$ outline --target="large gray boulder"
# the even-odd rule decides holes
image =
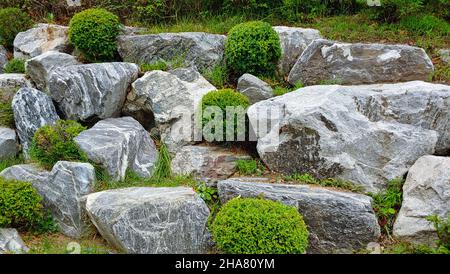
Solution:
[[[12,102],[12,106],[16,128],[24,152],[26,153],[28,149],[35,132],[41,127],[50,124],[54,124],[59,118],[52,101],[50,97],[41,91],[31,88],[22,88],[14,95]]]
[[[11,158],[15,156],[16,156],[19,150],[19,145],[17,141],[17,138],[15,130],[7,128],[0,127],[0,160]]]
[[[71,48],[68,36],[68,27],[64,26],[49,24],[38,24],[37,26],[26,31],[19,33],[15,38],[14,43],[14,58],[26,59],[26,60],[52,50],[64,52],[70,52]]]
[[[3,73],[4,67],[8,62],[8,53],[6,49],[1,45],[0,46],[0,73]]]
[[[33,87],[31,82],[27,79],[25,74],[21,74],[13,73],[11,74],[0,74],[0,102],[6,103],[6,102],[10,103],[12,100],[15,94],[20,88],[25,87]]]
[[[70,237],[77,238],[81,237],[86,230],[88,224],[83,205],[85,201],[83,197],[91,193],[95,183],[95,169],[91,164],[59,161],[61,162],[56,163],[50,172],[39,168],[33,165],[18,165],[5,169],[0,173],[0,177],[7,179],[30,182],[42,197],[45,208],[49,209],[53,217],[63,233]]]
[[[49,87],[50,96],[58,104],[59,108],[67,119],[86,121],[94,119],[104,119],[119,116],[129,88],[131,83],[137,79],[139,70],[137,64],[125,63],[95,63],[97,64],[77,65],[59,68],[53,71],[50,76]]]
[[[186,146],[181,148],[172,160],[172,172],[176,175],[193,175],[198,180],[206,182],[214,182],[228,178],[236,172],[236,161],[241,160],[251,160],[250,156],[240,153],[235,153],[226,148],[211,146]]]
[[[417,160],[415,164],[410,168],[403,190],[403,201],[402,206],[394,226],[393,232],[395,237],[399,238],[400,240],[420,244],[434,245],[438,237],[433,224],[425,219],[432,215],[436,215],[445,220],[449,217],[450,211],[450,157],[424,156]]]
[[[80,133],[74,140],[78,145],[87,155],[90,160],[102,166],[114,180],[124,180],[127,169],[131,169],[139,175],[146,178],[151,177],[153,173],[158,157],[158,152],[154,143],[149,134],[137,121],[130,117],[124,117],[122,118],[112,118],[100,121],[92,128]]]
[[[406,83],[362,86],[315,86],[304,88],[286,95],[257,103],[249,108],[248,114],[252,128],[258,138],[257,150],[260,156],[270,169],[284,173],[309,173],[319,178],[327,178],[334,177],[351,181],[362,186],[367,190],[372,191],[383,189],[387,181],[404,176],[417,159],[424,155],[437,154],[448,155],[450,148],[450,86],[415,81]],[[272,116],[267,118],[268,109],[272,112]],[[267,131],[262,125],[269,125]]]
[[[127,98],[124,109],[124,113],[131,115],[137,119],[148,128],[155,123],[160,132],[163,141],[173,153],[180,147],[194,142],[194,135],[196,128],[194,125],[194,119],[203,96],[216,88],[212,85],[195,70],[191,68],[187,69],[179,69],[169,72],[155,71],[148,72],[132,84],[132,89]],[[139,119],[143,117],[147,117],[147,119]]]
[[[37,89],[44,91],[48,91],[48,86],[50,74],[56,68],[74,65],[80,64],[79,63],[74,56],[68,54],[55,51],[49,51],[28,60],[25,65],[26,73],[31,79],[34,83]]]
[[[416,80],[427,80],[434,67],[431,60],[423,49],[406,45],[362,44],[351,44],[319,39],[310,44],[298,60],[292,69],[289,75],[288,80],[291,84],[295,84],[300,81],[304,84],[309,85],[314,85],[329,81],[335,81],[341,84],[347,84],[354,85],[358,84],[389,83],[402,82]]]
[[[251,103],[253,104],[273,97],[273,90],[270,85],[265,82],[261,80],[257,77],[250,74],[243,74],[238,80],[237,91],[238,91],[248,97]]]
[[[26,246],[18,233],[16,229],[0,228],[0,254],[6,254],[4,253],[11,254],[15,254],[26,253],[30,250]]]
[[[201,71],[210,69],[221,62],[223,58],[224,46],[226,37],[222,35],[218,35],[214,34],[189,32],[190,33],[165,33],[146,35],[126,35],[118,37],[118,50],[120,55],[124,61],[140,64],[145,63],[151,64],[159,61],[163,61],[169,64],[180,63],[187,67],[194,66]]]
[[[287,205],[295,207],[303,217],[310,233],[308,253],[345,253],[364,248],[371,242],[376,242],[380,234],[380,227],[371,205],[372,199],[365,195],[353,193],[336,191],[308,185],[273,184],[263,183],[256,179],[243,179],[234,178],[218,182],[218,188],[220,200],[223,204],[236,197],[249,198],[262,197],[272,200],[281,202]]]
[[[288,75],[292,68],[295,64],[303,52],[311,42],[317,39],[321,39],[322,37],[319,31],[314,29],[306,28],[302,28],[282,26],[276,26],[272,28],[278,33],[280,39],[282,51],[282,55],[279,62],[279,70],[282,75]]]
[[[103,237],[111,244],[123,252],[135,254],[192,254],[206,253],[209,242],[209,234],[206,227],[209,214],[209,209],[205,203],[192,189],[183,187],[174,188],[130,188],[106,191],[92,194],[87,197],[86,208],[92,221]]]

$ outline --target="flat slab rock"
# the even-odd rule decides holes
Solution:
[[[117,41],[119,54],[126,62],[131,62],[139,64],[145,63],[150,64],[163,61],[169,64],[181,61],[185,67],[195,66],[200,71],[211,69],[216,65],[220,63],[223,58],[224,46],[226,37],[222,35],[211,34],[199,32],[186,32],[184,33],[165,33],[145,35],[127,35],[119,36]]]
[[[72,48],[69,41],[68,33],[69,27],[50,24],[38,24],[37,26],[26,31],[18,33],[14,41],[14,58],[23,59],[29,59],[35,57],[48,51],[70,52]]]
[[[450,148],[450,86],[415,81],[407,83],[359,86],[312,86],[278,97],[257,103],[249,108],[248,113],[250,123],[258,139],[257,149],[261,158],[270,169],[287,174],[300,173],[308,173],[319,178],[336,178],[351,181],[362,186],[368,191],[377,191],[385,188],[387,181],[404,176],[417,159],[425,155],[435,154],[448,155]],[[260,125],[268,124],[268,130]],[[271,117],[264,115],[270,111]]]
[[[111,118],[100,121],[91,128],[80,133],[74,140],[78,145],[87,155],[90,160],[104,167],[113,180],[122,180],[125,178],[127,169],[131,169],[139,175],[146,178],[151,177],[153,173],[158,157],[158,152],[154,143],[149,134],[137,121],[130,117],[124,117],[120,118]]]
[[[183,187],[174,188],[131,188],[105,191],[92,194],[87,196],[86,209],[93,222],[103,237],[111,244],[123,252],[135,254],[192,254],[205,253],[208,245],[209,234],[206,227],[209,214],[209,210],[205,203],[192,189]]]
[[[410,170],[403,188],[403,200],[402,207],[395,223],[393,232],[395,237],[401,240],[418,244],[434,245],[438,238],[433,224],[427,221],[426,218],[432,215],[436,215],[445,220],[447,220],[450,210],[450,157],[424,156],[417,160]]]
[[[11,158],[15,156],[16,156],[19,151],[19,146],[17,136],[15,130],[7,128],[0,127],[0,160]]]
[[[3,170],[0,175],[4,179],[30,182],[43,199],[44,207],[48,209],[63,233],[69,237],[78,238],[82,236],[88,225],[84,210],[84,201],[83,197],[91,193],[93,189],[95,181],[95,168],[90,164],[59,161],[61,162],[56,163],[50,172],[29,164],[25,165],[17,165]]]
[[[104,119],[119,116],[131,83],[137,79],[139,70],[137,64],[125,63],[95,63],[97,64],[76,65],[57,68],[51,72],[48,89],[51,97],[56,103],[66,119],[70,119],[84,121],[91,121],[97,119]]]
[[[35,132],[41,127],[50,124],[54,124],[59,118],[52,101],[50,97],[41,91],[31,88],[21,88],[14,96],[12,102],[12,106],[16,128],[24,152],[27,153],[29,146],[30,145]]]
[[[323,39],[318,39],[311,43],[308,47],[302,54],[290,72],[288,79],[289,82],[294,85],[298,82],[308,85],[315,85],[330,81],[335,81],[341,84],[355,85],[360,84],[387,83],[403,82],[417,80],[421,80],[426,81],[434,69],[433,63],[426,53],[423,49],[406,45],[362,44],[353,44],[331,41]]]
[[[0,228],[0,254],[8,253],[9,254],[13,253],[14,254],[26,253],[30,250],[26,246],[18,233],[16,229]]]
[[[308,185],[293,185],[264,183],[265,179],[245,178],[233,178],[218,182],[218,188],[220,200],[223,204],[236,197],[250,198],[261,197],[279,202],[296,208],[303,217],[310,233],[308,253],[347,253],[355,250],[364,249],[368,243],[377,241],[380,234],[380,227],[371,205],[372,199],[365,195],[346,192],[341,192]]]
[[[181,148],[172,160],[172,172],[177,175],[192,175],[198,180],[211,183],[228,178],[236,172],[236,161],[241,160],[251,160],[250,156],[240,153],[234,153],[228,149],[219,147],[207,146],[186,146]]]

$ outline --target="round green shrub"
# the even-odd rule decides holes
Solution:
[[[5,65],[4,69],[4,73],[25,73],[25,60],[21,59],[12,59]]]
[[[37,130],[33,138],[29,151],[30,158],[39,163],[46,168],[51,169],[53,165],[59,161],[88,161],[87,157],[84,152],[81,151],[73,139],[80,133],[86,129],[85,127],[74,121],[66,120],[59,120],[53,125],[47,125]]]
[[[295,208],[274,201],[259,199],[249,199],[235,198],[224,205],[216,216],[211,228],[214,239],[219,249],[227,253],[234,254],[302,254],[306,251],[308,244],[308,231],[302,217]]]
[[[275,74],[278,61],[281,55],[281,49],[279,36],[272,28],[270,24],[259,21],[254,21],[237,25],[230,30],[225,46],[225,57],[227,65],[235,76],[239,76],[246,73],[254,74],[258,76],[272,76]]]
[[[69,38],[76,48],[81,51],[88,60],[93,62],[102,61],[112,61],[116,55],[117,50],[116,39],[120,32],[122,26],[117,16],[103,9],[87,9],[74,15],[69,24]]]
[[[31,183],[29,183],[11,180],[5,180],[0,177],[0,227],[24,228],[27,229],[34,228],[40,225],[46,217],[43,211],[42,198],[38,195],[37,191],[33,188]]]
[[[218,141],[222,141],[226,140],[227,126],[227,115],[226,113],[227,107],[236,107],[242,109],[244,114],[246,109],[250,106],[250,102],[248,98],[244,95],[231,89],[223,89],[221,90],[213,91],[206,94],[202,99],[201,105],[202,115],[202,123],[203,127],[214,124],[213,125],[211,134],[215,134],[216,130],[222,126],[223,132],[222,140],[215,140]],[[243,128],[245,131],[247,127],[246,125],[247,121],[245,114],[244,116],[244,120],[240,119],[235,115],[233,120],[234,126],[233,128],[229,128],[233,130],[234,141],[240,134],[245,134],[245,132],[241,132]],[[216,120],[214,115],[209,115],[207,109],[210,107],[215,107],[213,108],[222,111],[222,119]],[[243,122],[246,124],[241,124],[238,122]]]
[[[24,12],[17,8],[7,8],[3,9],[0,9],[0,41],[5,47],[12,48],[13,44],[15,38],[18,33],[26,30],[32,27],[33,23],[30,17]]]

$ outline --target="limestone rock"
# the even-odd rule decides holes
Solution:
[[[197,254],[206,252],[208,234],[206,226],[209,214],[209,210],[205,203],[192,189],[183,187],[174,188],[130,188],[106,191],[92,194],[87,197],[86,208],[92,221],[106,240],[121,251],[134,254]]]
[[[372,199],[366,195],[331,190],[307,185],[293,185],[260,183],[258,180],[234,178],[218,182],[219,198],[223,204],[236,197],[248,198],[263,197],[270,200],[278,201],[290,206],[294,206],[303,217],[310,233],[308,253],[347,253],[351,251],[366,248],[367,244],[378,240],[380,233],[380,227],[371,205]]]
[[[0,46],[0,73],[3,73],[4,66],[8,63],[8,53],[6,49],[1,45]]]
[[[49,87],[49,91],[52,98],[57,104],[64,115],[66,119],[71,119],[85,121],[115,117],[119,116],[129,88],[130,84],[137,79],[139,69],[136,64],[126,63],[95,63],[97,64],[77,65],[54,69],[50,76]]]
[[[131,169],[139,175],[146,178],[152,176],[158,156],[158,152],[154,143],[149,134],[137,121],[130,117],[124,117],[122,118],[112,118],[100,121],[92,128],[82,132],[74,139],[79,146],[87,155],[90,160],[98,164],[102,165],[113,179],[118,180],[124,180],[127,169]]]
[[[321,39],[322,37],[319,31],[314,29],[306,28],[301,28],[281,26],[276,26],[272,28],[278,33],[280,39],[282,51],[282,55],[279,64],[279,69],[282,75],[288,75],[292,68],[295,64],[303,52],[311,42],[317,39]]]
[[[237,91],[247,96],[252,104],[268,99],[273,97],[273,89],[265,82],[261,80],[257,77],[250,74],[243,74],[238,80]]]
[[[36,188],[40,196],[42,196],[44,205],[51,213],[63,233],[70,237],[77,238],[81,237],[88,225],[83,207],[84,203],[83,197],[91,193],[93,189],[95,181],[95,169],[91,164],[60,161],[55,164],[51,172],[46,171],[32,165],[17,165],[6,169],[0,173],[0,177],[7,179],[11,179],[28,182],[32,183],[34,188]]]
[[[224,46],[226,37],[222,35],[190,32],[191,33],[165,33],[145,35],[124,35],[118,37],[118,50],[120,55],[125,61],[139,64],[146,63],[151,64],[159,61],[163,61],[170,64],[175,62],[177,63],[181,62],[187,67],[194,66],[201,71],[213,68],[216,65],[223,59]]]
[[[0,228],[0,254],[8,253],[18,254],[23,253],[27,253],[29,250],[26,246],[18,233],[16,229]]]
[[[6,102],[10,103],[12,100],[15,94],[20,88],[25,87],[32,87],[32,86],[31,82],[27,79],[25,74],[19,74],[14,73],[10,74],[0,74],[0,101],[2,102]]]
[[[14,40],[14,58],[23,59],[29,59],[35,57],[48,51],[52,51],[52,50],[64,52],[70,52],[71,48],[68,36],[68,27],[64,26],[49,24],[38,24],[37,26],[26,31],[19,33]]]
[[[206,182],[215,182],[218,180],[226,179],[236,172],[236,161],[241,160],[248,160],[252,157],[241,153],[234,153],[228,149],[211,146],[186,146],[181,148],[172,160],[172,172],[177,175],[192,175],[198,180]]]
[[[450,64],[450,50],[441,49],[440,51],[439,49],[439,54],[441,58],[441,60],[448,64]]]
[[[31,88],[22,88],[14,95],[12,103],[12,107],[14,114],[15,125],[16,125],[18,135],[24,151],[26,153],[28,149],[35,132],[41,127],[46,125],[55,123],[59,119],[52,101],[50,97],[38,90]]]
[[[251,125],[258,138],[257,150],[260,156],[270,169],[288,174],[296,173],[308,173],[319,178],[337,178],[351,181],[362,186],[369,191],[376,191],[384,188],[387,181],[404,176],[417,159],[424,155],[435,154],[448,155],[450,148],[450,86],[415,81],[406,83],[362,86],[312,86],[278,97],[257,103],[249,108],[248,114]],[[273,115],[269,118],[264,115],[269,109]],[[260,125],[268,124],[268,131]]]
[[[0,160],[11,158],[17,155],[18,151],[19,151],[19,147],[15,130],[7,128],[4,128],[0,127]]]
[[[80,64],[79,63],[74,56],[68,54],[55,51],[49,51],[30,59],[26,63],[26,74],[30,76],[35,85],[38,90],[47,91],[49,80],[50,72],[56,68]]]
[[[314,85],[329,81],[335,81],[341,84],[348,84],[352,85],[361,84],[386,83],[395,82],[403,82],[415,80],[427,80],[430,74],[434,69],[432,62],[423,49],[406,45],[362,44],[351,44],[319,39],[310,44],[298,60],[291,71],[288,80],[291,84],[295,84],[299,81],[307,85]]]
[[[434,245],[437,237],[433,224],[427,221],[426,218],[435,214],[446,221],[450,213],[450,157],[424,156],[417,160],[415,164],[410,168],[403,190],[403,201],[402,206],[394,226],[394,236],[404,241],[420,244]]]

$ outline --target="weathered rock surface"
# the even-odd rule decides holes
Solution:
[[[279,69],[282,75],[288,75],[292,68],[295,64],[303,52],[311,42],[317,39],[321,39],[322,37],[319,31],[314,29],[305,28],[301,28],[281,26],[276,26],[272,28],[278,33],[280,39],[282,51],[282,55],[279,64]]]
[[[11,102],[15,94],[20,88],[25,87],[32,87],[32,86],[31,82],[27,79],[25,74],[19,74],[14,73],[10,74],[0,74],[0,101],[3,102]]]
[[[441,60],[448,64],[450,64],[450,50],[441,49],[440,51],[439,49],[439,53]]]
[[[59,108],[67,119],[71,119],[85,121],[115,117],[119,116],[129,88],[130,84],[137,79],[139,69],[136,64],[126,63],[99,63],[95,64],[78,65],[59,68],[54,70],[50,75],[49,90],[52,99],[58,104]]]
[[[12,102],[12,107],[14,114],[14,118],[17,131],[24,152],[26,153],[36,130],[45,125],[54,123],[59,119],[52,101],[50,97],[41,91],[31,88],[22,88],[14,95]]]
[[[0,160],[2,160],[16,156],[19,150],[19,145],[17,141],[17,138],[15,130],[7,128],[0,127]]]
[[[290,72],[288,80],[291,84],[295,84],[299,81],[307,85],[314,85],[326,81],[335,81],[341,84],[364,84],[398,82],[402,82],[416,80],[427,80],[430,74],[434,69],[432,62],[424,50],[420,48],[403,45],[365,44],[349,44],[320,39],[310,44],[298,60]]]
[[[84,202],[83,197],[91,193],[95,182],[95,169],[91,164],[60,161],[55,164],[51,172],[46,171],[32,165],[17,165],[6,169],[0,173],[0,177],[33,183],[33,188],[36,188],[39,194],[43,199],[44,206],[51,211],[52,215],[63,233],[69,237],[78,238],[82,236],[88,224],[84,209]]]
[[[29,59],[35,57],[48,51],[70,52],[71,48],[68,36],[68,27],[64,26],[49,24],[38,24],[37,26],[26,31],[19,33],[14,40],[14,58]]]
[[[120,55],[125,61],[139,64],[146,63],[150,64],[160,61],[165,61],[166,63],[181,62],[187,67],[194,66],[200,71],[213,68],[217,64],[223,59],[224,45],[226,37],[222,35],[203,33],[165,33],[146,35],[126,35],[118,37],[118,50]]]
[[[26,74],[30,76],[36,87],[38,89],[42,91],[47,91],[48,87],[49,79],[51,71],[57,68],[79,64],[79,63],[74,56],[68,54],[55,51],[49,51],[30,59],[27,61],[25,66],[26,70]]]
[[[8,54],[6,49],[1,45],[0,46],[0,73],[3,73],[4,66],[8,63]]]
[[[247,96],[252,104],[268,99],[273,97],[273,90],[270,85],[265,82],[261,80],[257,77],[250,74],[243,74],[238,80],[237,91]]]
[[[27,253],[29,250],[26,246],[18,233],[16,229],[0,228],[0,254],[8,253],[18,254],[23,253]]]
[[[207,146],[186,146],[181,148],[172,160],[172,172],[177,175],[193,175],[198,180],[206,182],[215,182],[218,180],[226,179],[236,172],[236,161],[241,160],[248,160],[252,157],[241,153],[234,153],[228,149],[219,147]]]
[[[125,117],[121,118],[112,118],[100,121],[92,128],[82,132],[74,139],[79,146],[87,155],[90,160],[103,166],[112,178],[116,180],[124,180],[127,169],[131,169],[139,175],[143,177],[150,177],[153,173],[158,156],[158,152],[154,143],[149,134],[137,121],[130,117]]]
[[[92,194],[87,197],[86,208],[91,219],[101,234],[108,242],[126,253],[141,254],[174,254],[205,253],[208,245],[208,232],[206,226],[209,214],[209,210],[205,203],[192,189],[183,187],[174,188],[131,188],[106,191]]]
[[[264,198],[281,202],[287,205],[296,207],[308,226],[310,234],[308,253],[338,253],[361,249],[366,247],[368,243],[377,241],[380,234],[380,227],[371,205],[372,198],[361,194],[342,192],[306,185],[265,184],[253,179],[243,179],[234,178],[218,182],[219,199],[224,203],[236,197],[253,198],[263,196]]]
[[[296,173],[309,173],[320,178],[338,178],[352,181],[371,191],[375,191],[384,188],[386,181],[403,176],[420,156],[435,154],[448,155],[450,147],[450,86],[415,81],[406,83],[362,86],[314,86],[261,102],[249,107],[248,114],[251,125],[258,138],[257,150],[260,156],[270,169],[289,174]],[[269,109],[274,113],[278,112],[280,116],[264,117]],[[260,124],[271,122],[267,132]]]
[[[148,128],[155,122],[161,134],[162,139],[173,153],[180,147],[194,141],[194,119],[202,98],[207,93],[217,89],[193,69],[178,69],[171,72],[155,71],[148,72],[142,77],[132,84],[132,90],[128,95],[124,109],[124,113],[131,115],[137,119]]]
[[[403,201],[402,206],[394,226],[394,236],[402,240],[418,244],[423,244],[434,245],[437,238],[436,232],[432,223],[428,222],[426,218],[432,215],[436,215],[445,220],[446,220],[450,213],[450,157],[423,156],[410,168],[403,190]]]

